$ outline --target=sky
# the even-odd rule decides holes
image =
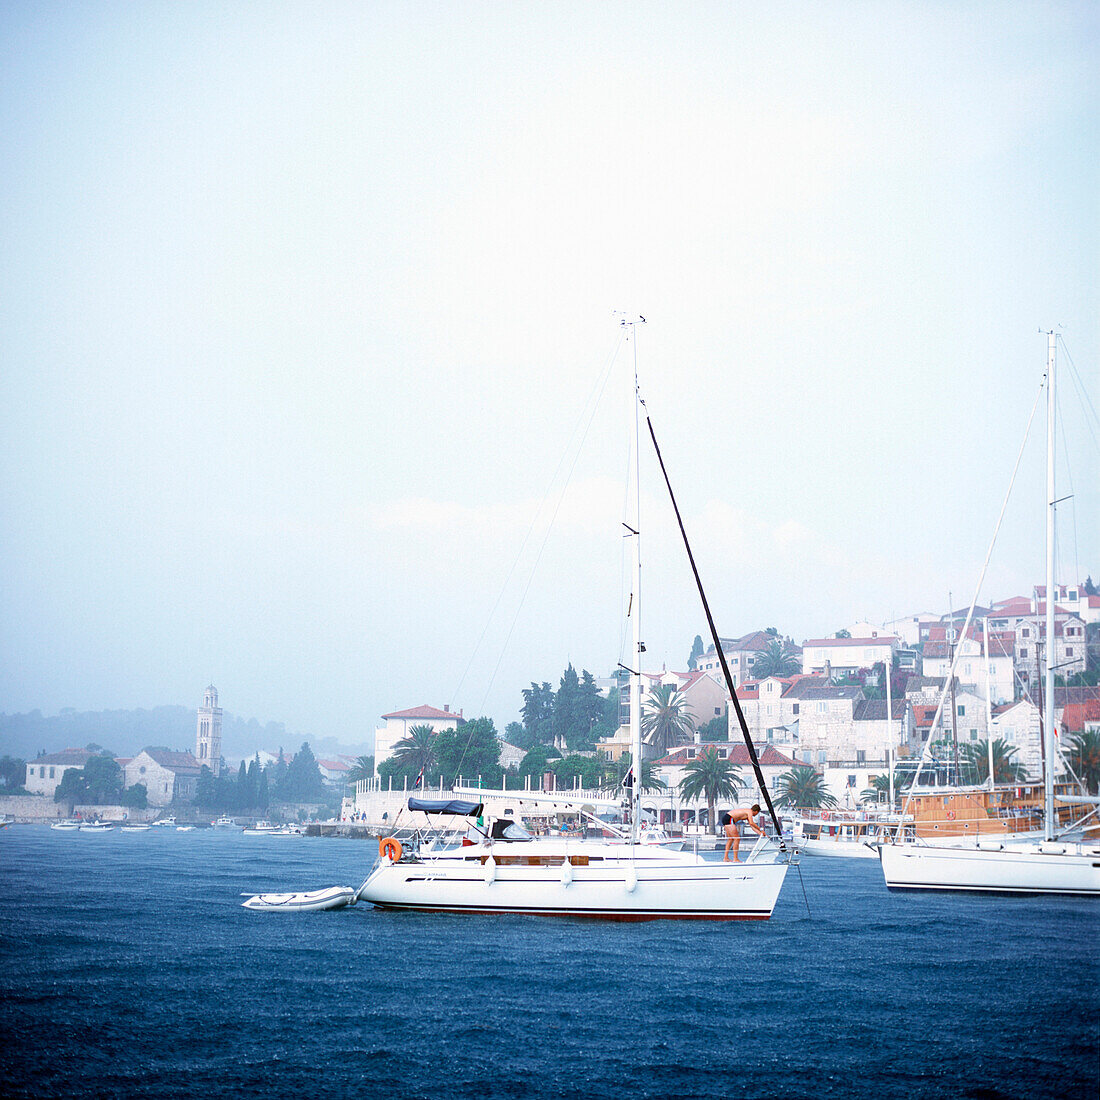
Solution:
[[[567,662],[605,676],[626,656],[628,575],[622,535],[634,364],[722,636],[773,626],[799,643],[854,624],[970,604],[1043,376],[1049,329],[1059,332],[1059,511],[1058,580],[1100,579],[1100,110],[1100,8],[1090,2],[792,3],[9,3],[0,22],[0,712],[199,705],[210,681],[231,713],[366,747],[383,714],[425,703],[513,722],[531,681],[557,683]],[[705,622],[650,453],[642,453],[642,631],[650,667],[682,668]],[[1044,424],[1037,413],[980,598],[1026,594],[1044,579]],[[623,346],[621,314],[647,318]]]

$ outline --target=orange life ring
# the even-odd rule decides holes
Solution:
[[[822,820],[827,821],[831,819],[830,813],[826,811],[822,813]]]
[[[948,820],[956,820],[956,812],[953,810],[949,810],[945,813]]]
[[[402,853],[402,847],[400,842],[394,837],[387,837],[380,840],[379,845],[379,854],[384,858],[388,857],[393,862],[400,860]]]

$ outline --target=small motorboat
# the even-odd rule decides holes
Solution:
[[[301,836],[305,835],[305,831],[299,824],[287,824],[272,831],[270,835],[279,836]]]
[[[243,907],[256,911],[277,912],[302,912],[337,909],[355,903],[357,892],[350,887],[333,887],[309,892],[261,894],[252,896],[242,903]]]
[[[114,823],[105,821],[95,820],[96,821],[84,822],[79,825],[80,831],[85,832],[103,833],[113,831],[114,827]]]
[[[188,832],[194,830],[194,826],[188,825],[183,825],[175,827],[177,832]]]
[[[238,828],[237,822],[233,818],[226,816],[221,816],[212,823],[215,828]]]
[[[152,827],[164,828],[168,828],[176,826],[176,820],[175,816],[169,816],[164,818],[157,820],[152,823]]]
[[[276,832],[276,826],[265,820],[260,820],[242,830],[247,835],[255,836],[260,835],[270,835]]]
[[[50,828],[59,831],[77,831],[81,826],[81,822],[74,819],[68,819],[55,822],[51,824]]]
[[[148,823],[135,823],[126,823],[121,826],[121,831],[125,833],[131,833],[148,831],[151,827]]]

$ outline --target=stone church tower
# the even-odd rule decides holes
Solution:
[[[204,765],[209,767],[215,777],[219,776],[221,760],[221,744],[222,710],[218,705],[217,689],[211,684],[205,691],[203,706],[198,709],[198,716],[195,757],[200,766]]]

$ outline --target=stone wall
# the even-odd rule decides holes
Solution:
[[[10,796],[0,796],[0,814],[13,816],[17,823],[46,823],[71,817],[77,814],[89,819],[98,817],[105,820],[120,821],[127,817],[132,821],[151,821],[156,813],[155,807],[144,811],[121,806],[103,806],[81,805],[71,806],[68,802],[55,803],[52,798],[40,795]]]

